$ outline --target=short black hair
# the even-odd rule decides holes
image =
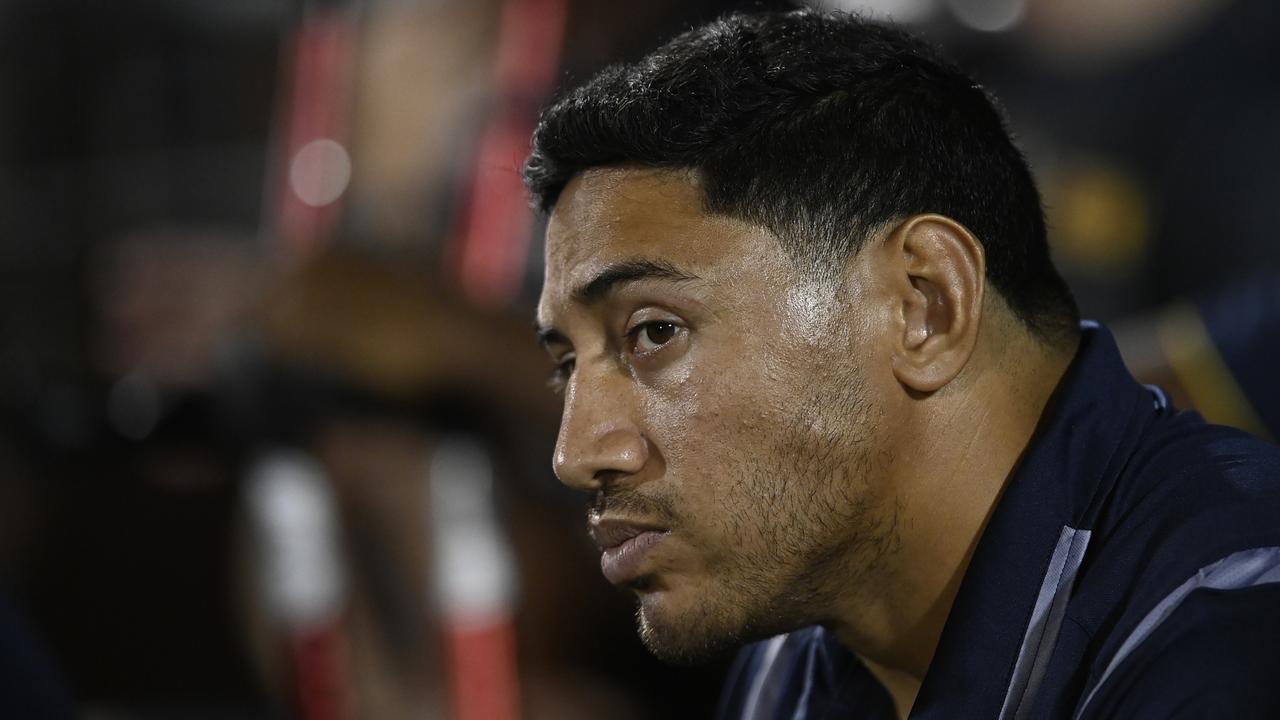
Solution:
[[[1030,171],[993,99],[971,78],[927,44],[901,30],[843,13],[803,9],[784,12],[732,14],[680,35],[637,62],[610,66],[585,84],[562,95],[542,113],[524,169],[525,182],[538,209],[549,213],[569,180],[586,169],[611,166],[692,169],[701,177],[707,210],[759,224],[775,233],[792,257],[816,272],[830,274],[878,231],[915,214],[936,213],[950,217],[972,231],[986,249],[988,279],[1017,316],[1039,336],[1050,341],[1076,337],[1079,312],[1066,285],[1051,263],[1041,200]]]

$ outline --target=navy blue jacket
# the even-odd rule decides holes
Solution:
[[[1160,390],[1140,385],[1129,375],[1107,330],[1087,322],[1080,350],[975,549],[910,718],[1280,718],[1280,450],[1238,430],[1206,424],[1196,413],[1174,411]],[[746,647],[731,672],[719,714],[723,719],[786,720],[895,717],[887,694],[855,657],[822,628],[811,627]]]

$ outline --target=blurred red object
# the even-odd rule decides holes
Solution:
[[[503,10],[497,48],[497,106],[480,140],[468,195],[464,198],[465,220],[455,249],[460,283],[468,299],[480,305],[501,306],[510,303],[519,292],[533,228],[533,216],[527,206],[519,169],[528,152],[538,104],[551,93],[560,55],[567,10],[565,0],[507,0]]]

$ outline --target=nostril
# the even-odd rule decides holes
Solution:
[[[589,453],[578,450],[571,450],[567,448],[558,447],[553,458],[553,470],[561,483],[571,488],[584,491],[592,491],[599,488],[599,481],[594,477],[600,468],[599,463],[592,458]]]
[[[597,471],[593,477],[598,485],[598,488],[602,489],[616,483],[628,473],[613,469],[602,470]]]

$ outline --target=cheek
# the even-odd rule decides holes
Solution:
[[[663,482],[674,495],[686,521],[706,531],[714,531],[726,524],[741,524],[743,514],[760,508],[761,498],[760,477],[767,474],[776,454],[777,435],[789,392],[779,392],[778,375],[765,364],[736,363],[719,372],[691,373],[671,385],[669,391],[655,396],[648,409],[655,445],[665,464]]]
[[[750,445],[747,436],[757,424],[756,416],[761,412],[753,388],[759,385],[758,379],[741,363],[712,362],[705,360],[689,364],[683,373],[669,379],[648,403],[647,413],[656,436],[661,434],[663,442],[662,450],[672,470],[680,472],[680,468],[700,467],[719,462]]]

